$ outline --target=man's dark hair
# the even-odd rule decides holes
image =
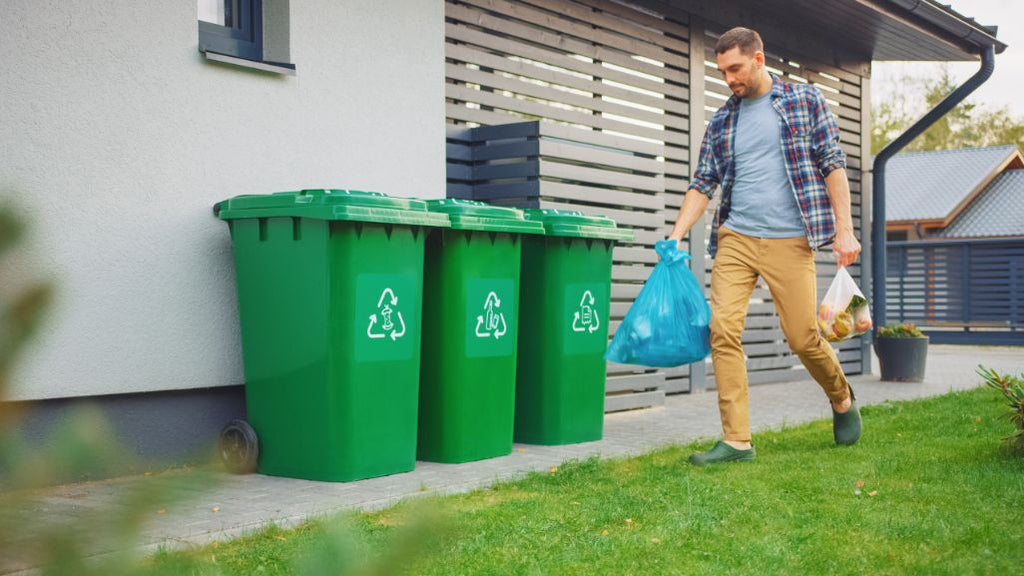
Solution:
[[[756,31],[742,27],[734,27],[722,35],[718,40],[715,47],[716,54],[722,54],[730,50],[735,47],[739,48],[741,53],[747,56],[751,56],[758,51],[763,51],[763,43],[760,36]]]

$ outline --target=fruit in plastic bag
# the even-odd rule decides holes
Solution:
[[[710,310],[701,287],[686,264],[690,257],[687,252],[679,250],[674,240],[659,241],[655,248],[661,258],[617,330],[605,356],[607,360],[625,364],[661,367],[677,366],[703,360],[710,352],[709,336]]]
[[[855,331],[862,334],[870,330],[873,326],[868,307],[865,305],[858,309],[855,316]]]
[[[848,312],[844,311],[835,316],[833,323],[833,331],[834,337],[838,340],[842,340],[848,337],[853,327],[852,317]]]
[[[819,332],[830,342],[838,342],[864,333],[872,328],[872,324],[868,302],[844,266],[840,267],[835,277],[819,308],[818,321]]]

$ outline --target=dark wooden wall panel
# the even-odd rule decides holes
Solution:
[[[656,261],[652,246],[669,232],[685,192],[706,120],[730,95],[713,64],[715,39],[728,26],[676,11],[664,16],[652,7],[642,8],[611,0],[448,0],[446,7],[446,113],[449,124],[449,185],[453,195],[488,194],[487,182],[466,180],[473,162],[465,159],[460,133],[464,128],[539,120],[550,130],[520,167],[491,167],[487,179],[537,172],[539,181],[534,205],[608,216],[634,230],[636,242],[616,248],[612,290],[612,329],[616,328]],[[840,122],[842,145],[848,156],[855,226],[860,230],[867,203],[862,202],[864,155],[867,80],[851,71],[815,61],[813,56],[772,53],[769,45],[770,69],[792,81],[813,83],[821,88]],[[657,370],[608,364],[609,411],[657,404],[665,393],[712,385],[710,361],[706,365]],[[807,375],[783,340],[768,290],[762,286],[753,295],[745,340],[752,383],[775,381]],[[707,283],[711,264],[705,250],[708,234],[706,217],[704,229],[693,234],[696,245],[690,248],[697,277]],[[858,339],[837,346],[845,369],[852,375],[861,371],[865,348]],[[613,172],[587,166],[608,161],[607,146],[637,146],[636,156]],[[818,255],[819,290],[823,293],[836,269],[827,254]],[[567,135],[578,144],[591,138],[592,149],[558,142]],[[860,265],[850,268],[855,278],[862,277]],[[508,198],[493,198],[494,202],[515,202]]]

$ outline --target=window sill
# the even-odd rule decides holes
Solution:
[[[229,64],[233,65],[286,76],[296,76],[295,66],[291,64],[266,62],[254,61],[209,51],[202,52],[207,60]]]

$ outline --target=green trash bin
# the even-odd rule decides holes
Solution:
[[[222,457],[242,470],[258,453],[258,470],[266,474],[317,480],[348,481],[412,470],[415,464],[425,226],[448,226],[446,215],[428,212],[425,201],[390,197],[379,193],[339,190],[308,190],[270,194],[238,196],[216,204],[215,213],[229,225],[235,257],[248,423],[232,423],[221,436]]]
[[[447,199],[428,202],[430,210],[450,216],[451,228],[433,230],[428,234],[424,283],[423,348],[420,397],[418,455],[421,460],[450,463],[472,461],[508,454],[512,447],[520,266],[522,235],[544,234],[543,224],[525,219],[519,209],[490,206],[479,202]]]
[[[521,305],[514,436],[516,442],[552,445],[600,440],[603,430],[606,363],[603,357],[608,344],[612,250],[615,242],[633,240],[632,231],[618,228],[612,219],[586,216],[579,212],[552,210],[526,210],[526,218],[543,223],[547,235],[524,240],[522,262]]]

